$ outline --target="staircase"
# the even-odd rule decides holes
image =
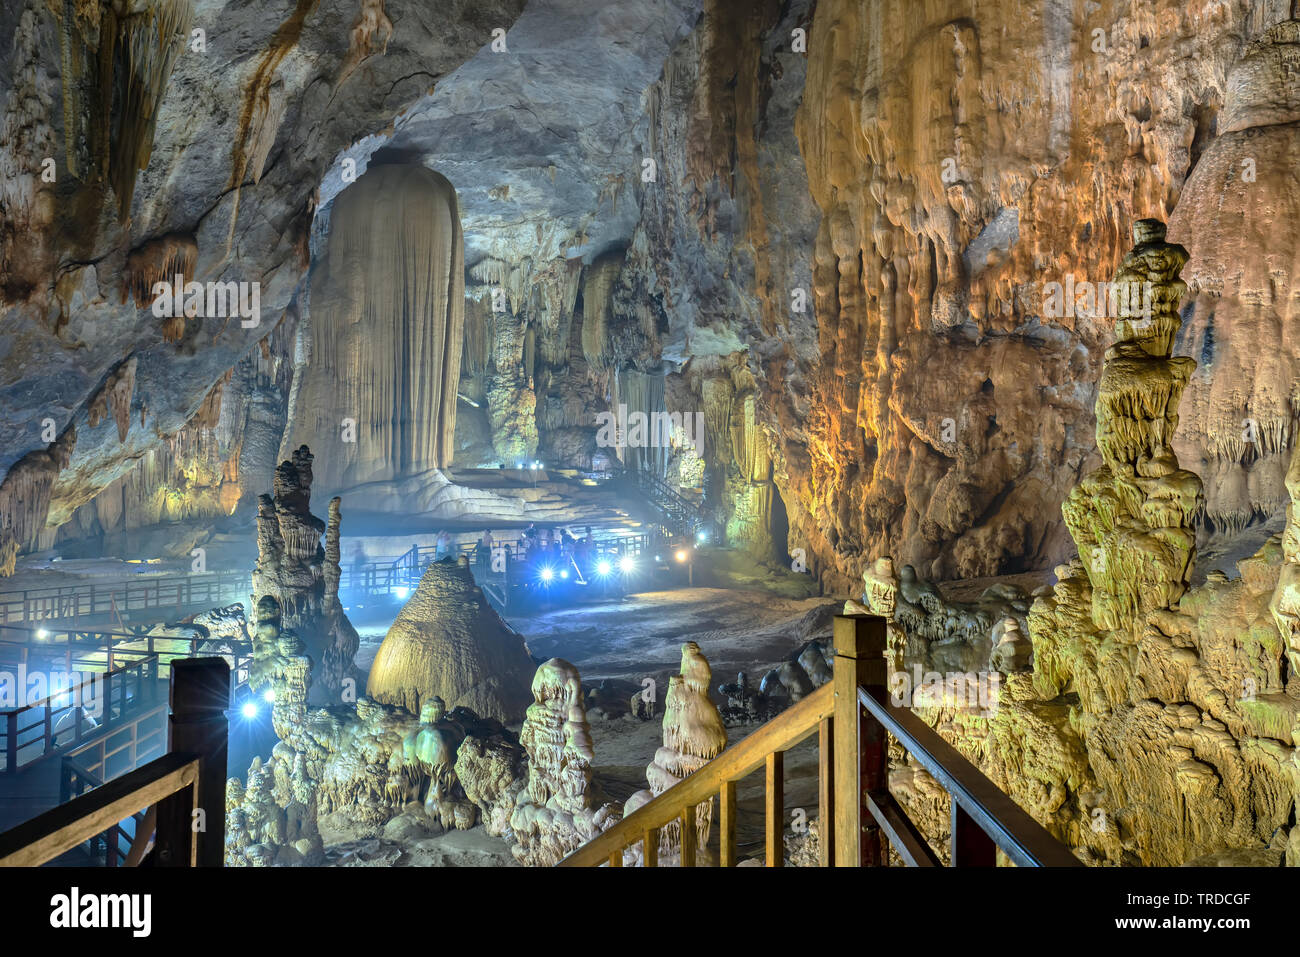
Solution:
[[[653,508],[665,530],[672,535],[692,537],[702,532],[708,536],[712,543],[720,545],[724,543],[725,527],[716,518],[712,512],[682,496],[679,491],[657,476],[649,472],[640,470],[628,470],[624,475],[624,480],[637,490]]]
[[[641,844],[645,866],[657,866],[661,829],[680,820],[681,866],[695,866],[697,807],[719,798],[719,861],[723,867],[737,866],[736,783],[761,767],[765,774],[765,864],[770,867],[783,867],[785,823],[783,761],[784,752],[816,733],[820,742],[818,804],[821,866],[878,866],[890,863],[890,848],[907,866],[939,866],[939,857],[888,790],[888,740],[891,736],[946,789],[951,799],[950,866],[995,866],[999,851],[1016,866],[1083,866],[1071,852],[914,713],[891,702],[886,686],[886,626],[883,617],[860,615],[835,617],[833,679],[561,861],[559,866],[623,866],[624,849]]]

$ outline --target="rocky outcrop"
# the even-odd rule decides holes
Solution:
[[[417,715],[425,702],[436,695],[452,708],[465,707],[480,715],[505,722],[516,721],[531,697],[528,689],[534,666],[522,637],[509,628],[487,602],[468,567],[448,561],[432,563],[391,626],[371,666],[366,693],[376,700],[400,706]]]
[[[1188,566],[1195,549],[1189,529],[1201,480],[1180,467],[1171,449],[1180,385],[1190,377],[1193,359],[1170,356],[1181,286],[1175,280],[1182,249],[1163,242],[1158,222],[1135,227],[1137,245],[1121,266],[1119,277],[1155,282],[1153,314],[1121,321],[1099,388],[1097,437],[1103,463],[1070,494],[1063,512],[1078,541],[1080,556],[1057,569],[1058,582],[1035,600],[1027,619],[1032,648],[1013,638],[996,645],[992,666],[1006,671],[992,710],[961,713],[939,701],[919,709],[945,736],[1085,861],[1099,864],[1170,865],[1246,851],[1281,855],[1300,844],[1293,828],[1295,737],[1300,711],[1292,695],[1294,662],[1287,656],[1294,630],[1288,614],[1277,615],[1295,553],[1294,523],[1237,566],[1239,578],[1216,572],[1201,587],[1188,586]],[[932,839],[943,840],[947,808],[922,773],[899,759],[890,775],[899,799],[922,818]],[[1032,671],[1024,671],[1017,647],[1032,654]]]

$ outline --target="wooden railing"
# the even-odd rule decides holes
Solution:
[[[560,866],[622,866],[625,848],[642,843],[645,866],[657,866],[660,832],[667,825],[680,821],[682,867],[696,864],[696,807],[719,797],[719,861],[724,868],[737,865],[736,788],[739,781],[760,768],[765,768],[765,862],[768,867],[784,866],[784,752],[816,733],[819,741],[819,849],[821,866],[881,866],[889,863],[887,841],[908,866],[933,866],[940,860],[888,790],[888,734],[892,734],[950,792],[952,809],[951,866],[993,866],[997,847],[1019,866],[1082,866],[1076,857],[910,710],[893,705],[886,690],[885,619],[873,616],[837,616],[834,623],[834,671],[832,680],[562,860]]]
[[[74,686],[57,689],[47,697],[28,705],[0,712],[3,735],[4,774],[12,774],[51,755],[78,749],[87,739],[110,733],[160,705],[161,698],[153,694],[158,672],[157,654],[137,652],[134,659],[101,674],[94,674]],[[94,724],[87,722],[85,704],[88,700],[99,713]],[[131,658],[131,652],[118,651],[116,656]],[[70,722],[65,727],[58,727],[65,718]]]
[[[246,573],[207,572],[173,577],[141,578],[137,580],[112,583],[81,583],[0,593],[0,624],[30,623],[98,617],[111,618],[129,611],[202,607],[216,607],[247,599],[251,588],[251,576]]]
[[[170,753],[0,834],[0,866],[39,866],[105,832],[145,808],[152,808],[154,848],[145,861],[156,866],[222,866],[224,850],[224,817],[228,732],[226,712],[230,698],[230,667],[222,658],[199,658],[176,661],[171,682]],[[144,841],[150,836],[141,828],[136,841]]]
[[[139,812],[114,824],[102,833],[92,836],[86,844],[97,865],[102,852],[104,867],[117,867],[127,865],[131,858],[131,850],[146,828],[153,828],[145,812]],[[64,804],[76,797],[102,786],[106,782],[93,771],[83,766],[73,756],[66,756],[62,759],[60,773],[60,804]]]

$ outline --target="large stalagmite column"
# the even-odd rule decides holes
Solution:
[[[408,477],[451,464],[464,327],[464,280],[463,239],[455,190],[445,177],[420,165],[374,165],[333,202],[327,251],[313,273],[303,361],[295,385],[287,449],[304,443],[330,450],[316,478],[321,488],[335,493],[364,484]]]
[[[1120,265],[1114,280],[1122,302],[1115,343],[1107,350],[1096,405],[1096,438],[1104,464],[1081,480],[1062,506],[1063,514],[1092,586],[1092,617],[1098,630],[1126,629],[1150,609],[1173,608],[1188,586],[1196,550],[1192,520],[1203,500],[1200,477],[1180,467],[1171,445],[1178,422],[1178,402],[1196,364],[1192,358],[1171,355],[1179,322],[1178,303],[1187,286],[1177,277],[1188,256],[1184,247],[1165,242],[1165,224],[1147,218],[1134,224],[1135,245]]]

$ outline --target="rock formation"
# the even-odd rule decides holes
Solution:
[[[1004,626],[992,666],[1009,665],[994,714],[958,716],[942,704],[920,709],[936,727],[1025,808],[1089,863],[1160,865],[1210,861],[1248,851],[1278,861],[1300,843],[1291,818],[1296,797],[1294,736],[1300,709],[1288,693],[1295,664],[1287,655],[1295,626],[1285,610],[1295,553],[1295,505],[1287,529],[1237,565],[1240,577],[1212,574],[1202,587],[1189,588],[1189,564],[1195,551],[1190,526],[1201,486],[1198,477],[1179,468],[1170,444],[1177,421],[1177,398],[1194,362],[1168,356],[1177,322],[1179,248],[1163,243],[1158,222],[1135,227],[1136,248],[1122,263],[1117,278],[1156,282],[1152,322],[1133,316],[1118,324],[1098,400],[1098,444],[1104,462],[1072,492],[1062,510],[1079,543],[1080,557],[1057,569],[1058,582],[1036,599],[1028,615],[1033,671],[1017,671],[1022,658]],[[936,843],[946,834],[947,804],[924,772],[896,756],[890,787],[922,820]],[[1292,465],[1292,493],[1300,466]]]
[[[344,692],[355,695],[357,675],[354,659],[360,640],[338,601],[337,591],[339,576],[337,544],[340,514],[337,498],[330,503],[330,529],[310,512],[313,454],[303,445],[276,470],[274,494],[261,496],[258,511],[258,562],[253,574],[253,596],[255,608],[268,596],[277,602],[281,628],[294,632],[313,661],[312,703],[333,704],[345,701]],[[319,542],[323,531],[332,544],[333,558],[329,558]]]
[[[616,805],[601,803],[601,795],[591,780],[591,765],[595,758],[578,671],[568,662],[554,657],[537,668],[531,687],[533,703],[528,706],[519,742],[528,754],[528,775],[526,788],[520,792],[509,823],[516,842],[511,851],[519,862],[535,866],[553,866],[563,857],[621,819]]]
[[[365,693],[376,700],[404,707],[413,714],[419,714],[424,702],[437,695],[452,708],[465,707],[480,715],[506,722],[517,720],[529,699],[528,687],[534,665],[521,636],[510,629],[487,602],[468,567],[448,561],[432,563],[389,630],[372,664]]]
[[[1189,357],[1170,357],[1179,324],[1178,305],[1186,286],[1177,276],[1188,255],[1182,247],[1164,242],[1165,226],[1159,221],[1141,220],[1134,226],[1135,247],[1121,263],[1114,280],[1117,286],[1150,289],[1150,315],[1126,308],[1116,328],[1117,340],[1106,352],[1096,409],[1097,445],[1104,463],[1082,479],[1061,507],[1092,587],[1094,621],[1100,630],[1124,629],[1147,610],[1174,607],[1188,585],[1196,551],[1192,519],[1203,503],[1200,477],[1180,468],[1170,444],[1178,423],[1178,403],[1197,363]]]
[[[712,670],[695,641],[682,644],[681,673],[670,676],[663,721],[663,740],[646,772],[649,790],[634,793],[625,804],[625,815],[662,793],[718,755],[726,747],[727,734],[721,714],[708,695]],[[678,854],[681,838],[679,823],[671,823],[660,830],[660,861]],[[706,847],[713,817],[713,798],[696,807],[697,847]],[[638,844],[629,850],[630,856],[639,861],[642,850]]]
[[[380,509],[378,482],[419,476],[451,463],[464,332],[464,245],[456,193],[446,178],[422,166],[374,164],[333,202],[326,251],[312,278],[311,307],[303,336],[309,336],[309,351],[297,372],[285,448],[305,443],[332,450],[316,481],[335,493],[366,485],[367,508]]]

